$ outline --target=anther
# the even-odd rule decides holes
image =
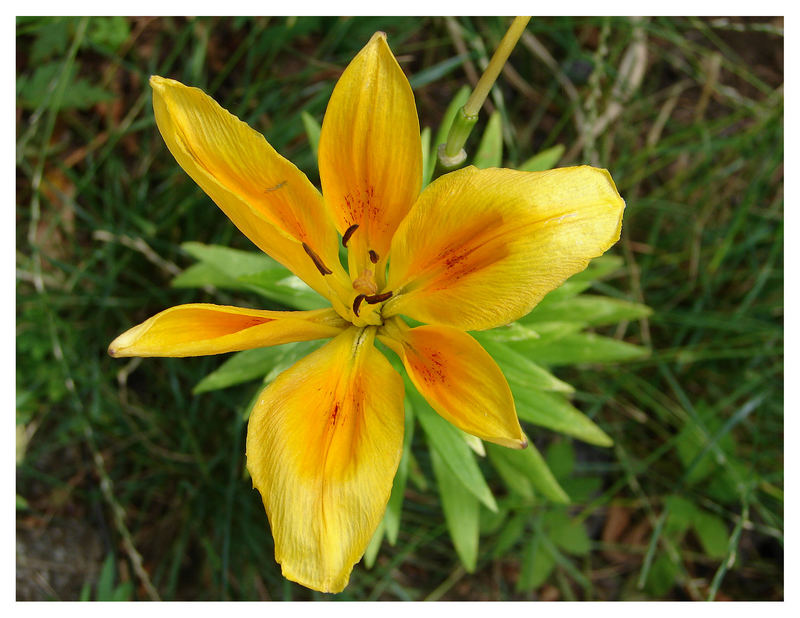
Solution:
[[[363,299],[369,304],[376,304],[384,301],[389,299],[393,293],[390,291],[384,293],[367,296]]]
[[[349,240],[352,235],[357,229],[360,226],[357,224],[353,224],[346,230],[342,238],[342,245],[346,248]]]
[[[307,244],[303,242],[302,246],[305,251],[314,263],[317,268],[322,275],[327,275],[332,274],[332,271],[325,266],[321,259]]]
[[[369,255],[370,261],[374,264],[376,264],[379,260],[379,255],[373,250],[369,250]]]
[[[352,309],[356,317],[360,316],[359,315],[359,310],[361,303],[368,297],[364,294],[360,294],[355,297],[353,302]]]

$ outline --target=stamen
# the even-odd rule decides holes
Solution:
[[[387,292],[370,296],[366,296],[364,299],[368,304],[376,304],[387,300],[394,294],[390,291]]]
[[[319,256],[303,241],[302,246],[305,251],[314,263],[317,268],[322,275],[327,275],[332,274],[332,271],[326,267]]]
[[[379,260],[379,256],[375,251],[370,249],[368,253],[369,253],[369,257],[371,262],[375,265]]]
[[[357,224],[353,224],[346,230],[342,238],[342,245],[346,248],[349,240],[352,235],[357,229],[360,226]]]
[[[360,316],[359,315],[359,310],[361,303],[368,297],[364,294],[360,294],[355,297],[353,302],[352,309],[356,317]]]

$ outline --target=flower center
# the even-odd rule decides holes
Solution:
[[[352,280],[352,295],[349,299],[346,287],[332,288],[332,292],[337,296],[342,306],[333,304],[342,317],[357,326],[382,325],[383,321],[379,305],[393,296],[392,290],[378,293],[383,281],[383,277],[376,277],[376,270],[368,266],[375,265],[375,269],[386,268],[377,252],[364,246],[367,241],[363,238],[357,238],[356,246],[349,248],[348,243],[360,225],[352,224],[342,236],[342,245],[348,250],[351,279],[355,271],[360,275]],[[322,276],[333,274],[317,253],[306,244],[302,243],[303,248]],[[358,254],[353,252],[361,252],[362,261],[352,259]]]

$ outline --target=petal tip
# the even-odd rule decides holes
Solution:
[[[150,75],[149,82],[150,86],[154,89],[162,88],[166,84],[168,80],[158,75]]]
[[[123,351],[125,347],[120,341],[122,335],[120,335],[111,342],[107,349],[107,354],[113,358],[118,358],[124,355]]]

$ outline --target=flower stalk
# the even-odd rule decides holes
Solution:
[[[440,165],[446,169],[451,169],[461,164],[466,158],[466,153],[463,147],[477,121],[479,112],[498,76],[527,25],[531,17],[515,17],[466,103],[459,111],[454,120],[448,135],[447,142],[438,147],[438,157]]]

